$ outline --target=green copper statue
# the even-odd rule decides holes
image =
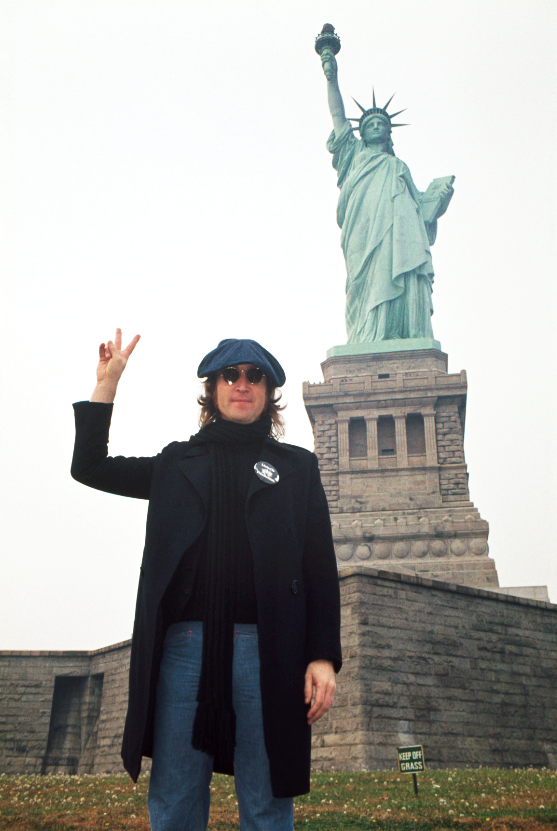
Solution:
[[[425,193],[419,192],[413,182],[408,167],[394,155],[390,128],[405,125],[392,124],[391,119],[400,113],[387,114],[391,98],[384,107],[378,107],[373,94],[373,106],[367,110],[357,104],[362,112],[360,119],[347,119],[338,83],[336,55],[340,48],[340,42],[331,25],[327,24],[316,40],[316,49],[321,57],[328,88],[328,101],[334,127],[326,146],[333,155],[333,166],[337,170],[340,193],[336,219],[342,231],[341,241],[347,268],[346,297],[346,324],[349,344],[404,338],[434,338],[431,324],[433,272],[430,247],[435,241],[438,218],[446,211],[453,193],[453,176],[434,180]],[[360,137],[356,138],[349,120],[357,121]]]

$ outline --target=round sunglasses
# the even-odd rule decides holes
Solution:
[[[222,370],[219,374],[230,386],[239,380],[240,375],[245,375],[246,380],[252,385],[258,385],[266,375],[260,368],[255,367],[251,367],[247,369],[239,369],[236,367],[231,366]]]

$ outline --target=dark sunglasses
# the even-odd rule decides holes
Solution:
[[[239,369],[235,367],[227,367],[218,374],[230,385],[236,383],[239,379],[241,374],[245,375],[246,380],[252,385],[256,385],[260,383],[265,376],[265,375],[261,369],[256,367],[251,367],[247,369]]]

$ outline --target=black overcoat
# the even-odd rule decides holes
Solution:
[[[280,478],[276,484],[266,483],[253,474],[246,501],[246,519],[253,560],[258,613],[258,626],[264,732],[274,797],[291,797],[309,791],[311,729],[307,726],[307,709],[303,697],[304,676],[309,661],[331,659],[337,672],[341,665],[339,584],[327,502],[320,479],[316,456],[307,450],[267,438],[259,458],[275,466]],[[206,447],[175,441],[154,457],[108,457],[108,437],[113,405],[82,402],[75,404],[76,436],[71,475],[83,484],[115,494],[149,500],[145,545],[140,575],[131,653],[129,698],[122,750],[123,764],[135,782],[139,774],[142,756],[151,756],[156,684],[166,628],[176,619],[174,606],[182,607],[192,589],[199,548],[196,544],[206,521],[210,487],[209,456]]]

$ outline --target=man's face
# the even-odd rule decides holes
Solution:
[[[252,384],[247,381],[245,372],[240,372],[240,377],[235,383],[231,384],[224,380],[222,376],[218,375],[215,392],[215,403],[220,416],[225,420],[245,424],[249,424],[258,420],[264,411],[266,404],[266,381],[264,377],[259,384]],[[246,370],[255,366],[252,363],[236,364],[237,370]]]

